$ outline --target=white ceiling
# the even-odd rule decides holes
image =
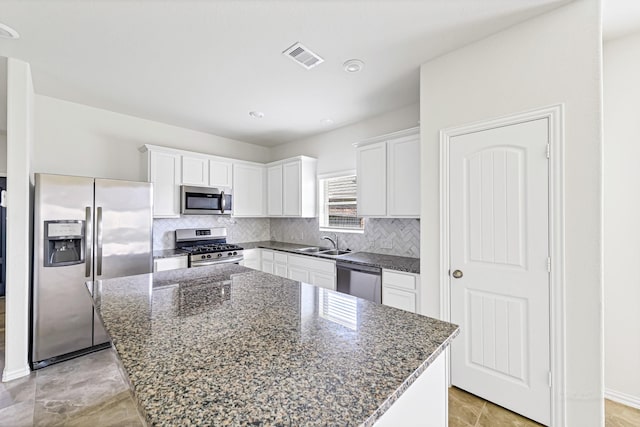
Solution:
[[[31,63],[36,93],[263,145],[272,146],[331,129],[418,102],[419,65],[434,57],[564,4],[568,0],[293,0],[139,1],[4,0],[0,9],[0,21],[16,29],[22,37],[15,41],[0,39],[0,55],[16,57]],[[326,59],[324,63],[309,72],[280,54],[297,40]],[[350,75],[342,71],[342,62],[352,58],[362,59],[366,64],[362,73]],[[259,121],[248,116],[250,110],[261,110],[266,116]],[[335,121],[330,127],[320,123],[326,117]],[[606,0],[626,4],[629,0]]]
[[[640,1],[636,0],[603,0],[603,38],[606,40],[617,38],[640,30]]]

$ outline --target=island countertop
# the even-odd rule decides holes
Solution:
[[[169,271],[93,282],[94,303],[112,340],[142,414],[149,425],[372,425],[435,359],[458,333],[458,326],[310,285],[233,265],[224,265]]]

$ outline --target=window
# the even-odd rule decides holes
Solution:
[[[357,199],[356,176],[352,172],[351,174],[330,177],[319,180],[320,212],[320,230],[361,232],[364,228],[364,219],[357,216]]]

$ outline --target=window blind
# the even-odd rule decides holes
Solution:
[[[357,198],[356,175],[326,179],[324,187],[325,213],[324,218],[325,222],[324,227],[350,229],[363,229],[363,219],[357,216]]]

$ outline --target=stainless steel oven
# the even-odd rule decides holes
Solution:
[[[216,215],[231,214],[232,210],[232,195],[230,189],[222,189],[206,187],[186,186],[181,186],[181,213],[184,215]]]

